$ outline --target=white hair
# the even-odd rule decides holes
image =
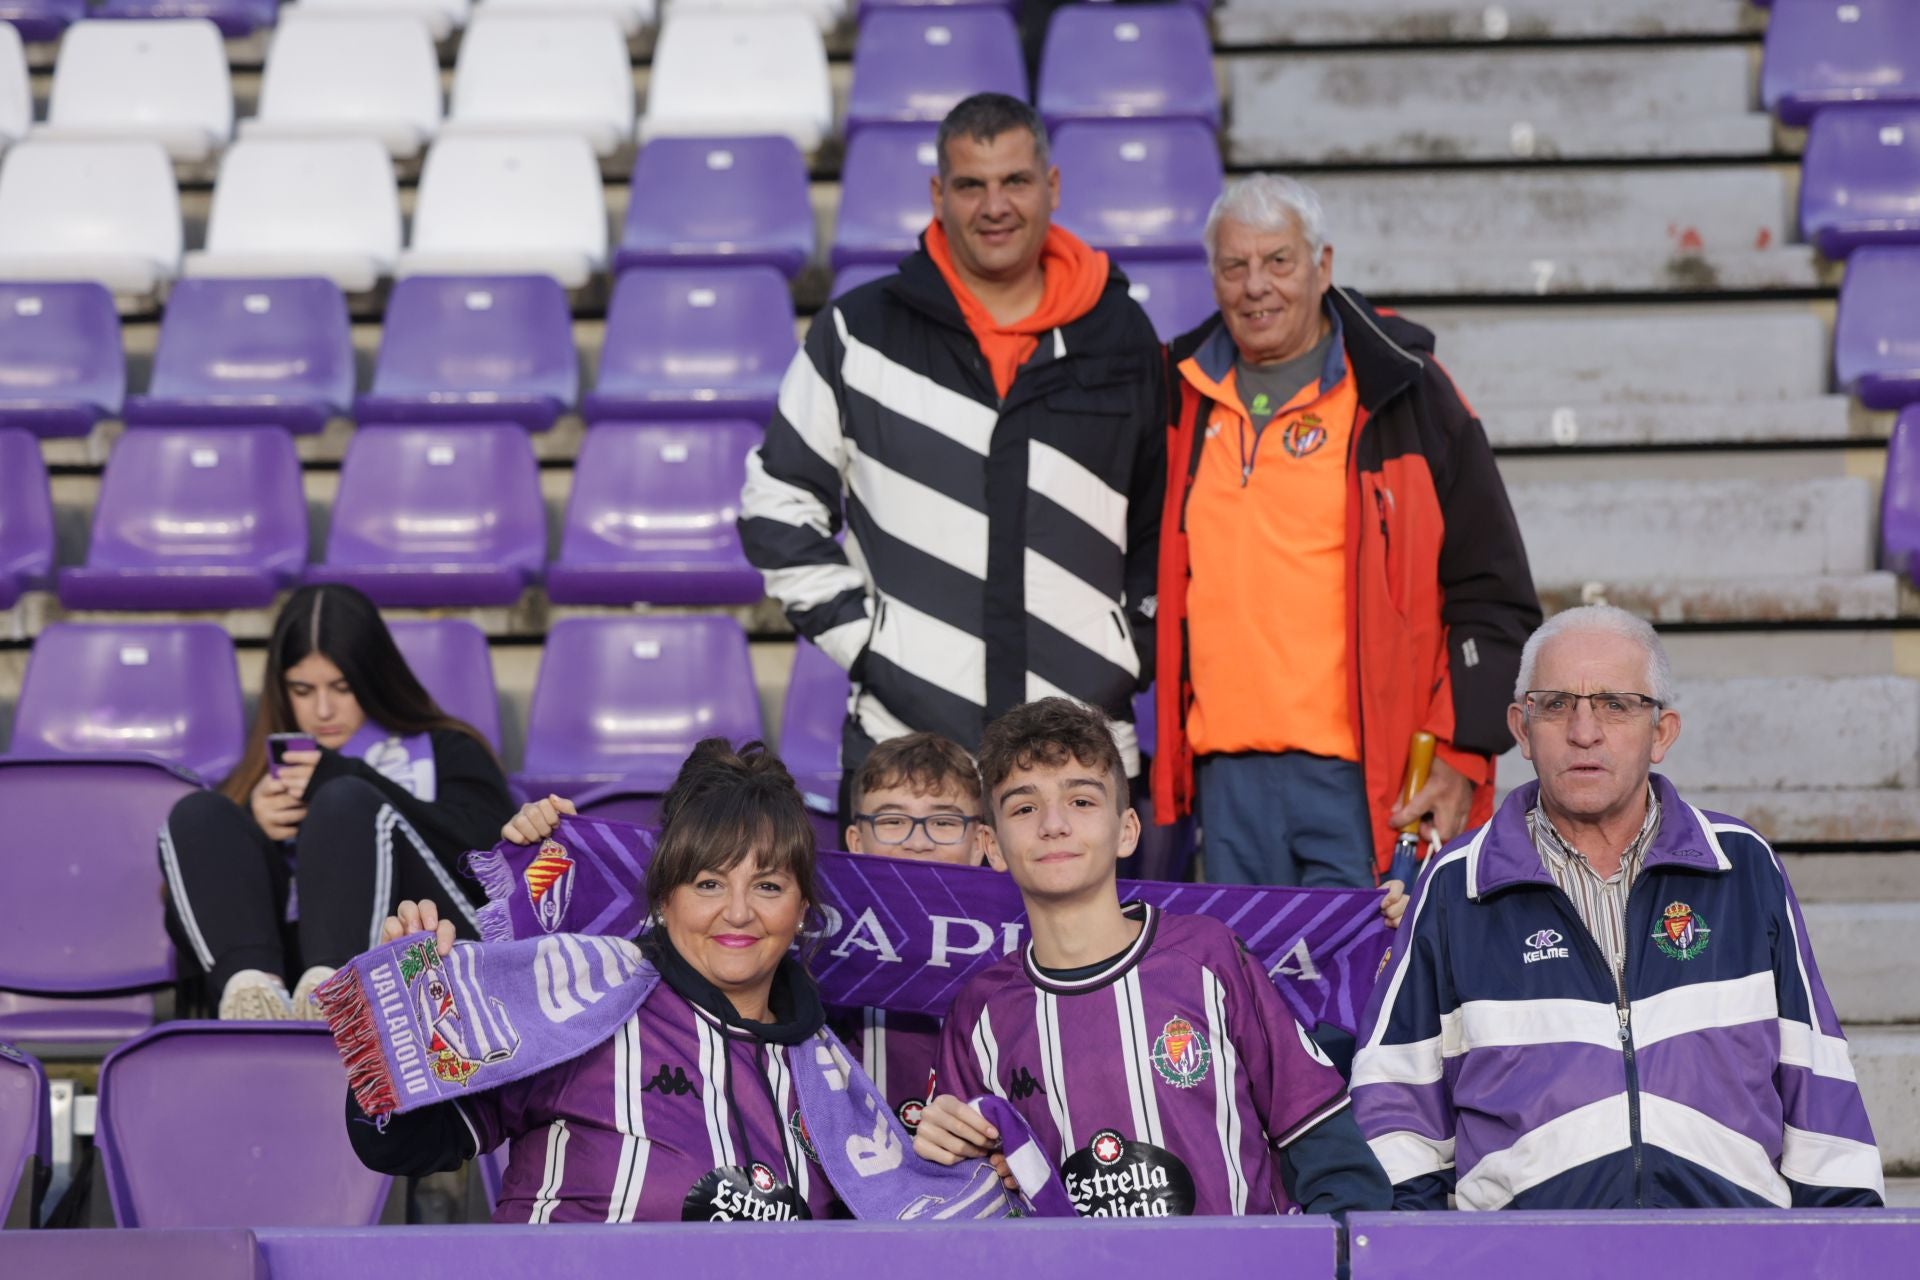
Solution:
[[[1297,225],[1313,258],[1317,259],[1326,241],[1325,213],[1320,199],[1311,187],[1293,178],[1259,172],[1231,182],[1211,206],[1203,231],[1208,266],[1212,269],[1217,249],[1217,233],[1220,222],[1228,217],[1259,231],[1286,231]]]
[[[1578,607],[1557,613],[1529,636],[1522,650],[1514,694],[1514,701],[1524,703],[1527,692],[1533,685],[1539,656],[1546,643],[1557,636],[1578,632],[1600,632],[1633,640],[1641,646],[1647,657],[1646,690],[1616,690],[1612,692],[1645,692],[1666,707],[1674,706],[1676,693],[1670,664],[1663,645],[1653,627],[1640,617],[1616,606],[1600,604]]]

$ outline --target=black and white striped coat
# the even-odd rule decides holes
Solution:
[[[1165,379],[1158,340],[1117,269],[1090,313],[1043,336],[1003,399],[944,279],[923,249],[903,260],[898,274],[853,290],[820,312],[787,374],[763,446],[750,456],[739,525],[745,550],[797,629],[852,673],[852,740],[880,741],[916,730],[936,731],[973,749],[992,716],[1032,698],[1066,693],[1112,714],[1130,773],[1139,768],[1129,698],[1151,673],[1159,520],[1165,481]]]

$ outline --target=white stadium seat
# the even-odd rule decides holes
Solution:
[[[31,85],[21,40],[16,29],[9,23],[0,23],[0,148],[27,135],[32,119],[33,107]]]
[[[824,45],[818,27],[797,8],[755,13],[699,8],[670,10],[658,42],[652,65],[642,137],[774,133],[790,136],[803,151],[812,151],[831,130],[832,100]]]
[[[397,158],[413,158],[434,135],[440,125],[442,106],[439,62],[430,30],[417,15],[314,11],[309,5],[289,8],[276,27],[266,59],[257,117],[241,122],[242,137],[328,136],[376,138]]]
[[[369,137],[338,139],[244,139],[233,146],[224,159],[214,191],[205,250],[188,255],[186,270],[192,276],[326,276],[348,292],[366,291],[393,270],[401,245],[401,211],[391,161],[384,147]]]
[[[300,4],[284,7],[281,11],[282,22],[288,15],[305,12],[317,15],[352,14],[356,15],[411,16],[426,22],[436,41],[445,39],[448,35],[464,26],[470,13],[470,0],[301,0]]]
[[[832,30],[852,7],[847,0],[667,0],[667,16],[695,13],[718,13],[747,17],[755,14],[790,12],[804,15],[823,32]]]
[[[161,144],[175,161],[204,161],[225,146],[233,132],[233,95],[224,44],[217,26],[203,18],[144,21],[80,21],[69,27],[61,42],[53,80],[47,122],[39,132],[48,139],[150,140]]]
[[[613,16],[629,38],[653,23],[655,15],[655,0],[479,0],[476,16],[522,13],[549,15],[574,14],[604,14]]]
[[[447,128],[448,132],[538,131],[576,133],[587,139],[599,156],[607,156],[632,139],[635,116],[633,77],[626,38],[612,15],[493,14],[482,10],[463,35],[454,79]]]
[[[75,142],[30,140],[11,148],[0,165],[0,279],[95,280],[119,295],[149,294],[178,273],[183,242],[179,198],[172,166],[163,148],[152,142]]]
[[[547,274],[569,288],[578,288],[606,263],[608,242],[607,211],[598,161],[586,139],[570,133],[443,137],[428,152],[419,183],[410,247],[401,257],[398,274]]]

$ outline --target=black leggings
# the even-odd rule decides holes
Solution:
[[[248,811],[214,791],[196,792],[178,801],[160,835],[160,859],[168,886],[167,925],[189,973],[196,968],[208,974],[210,1000],[217,1003],[228,979],[241,970],[258,969],[293,981],[311,965],[338,967],[376,942],[381,921],[403,899],[433,898],[462,937],[476,937],[468,902],[416,833],[373,785],[358,778],[339,778],[325,784],[309,798],[308,811],[291,845],[270,840]],[[295,895],[297,923],[287,922],[290,891]]]

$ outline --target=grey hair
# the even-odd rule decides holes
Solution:
[[[1050,145],[1044,122],[1035,109],[1024,101],[1002,93],[982,92],[970,96],[957,103],[940,123],[936,137],[936,151],[939,177],[944,181],[950,172],[949,143],[953,138],[965,136],[985,145],[1012,129],[1023,128],[1032,134],[1036,164],[1043,178],[1050,167]]]
[[[1670,663],[1662,642],[1653,627],[1639,616],[1612,605],[1598,604],[1578,607],[1557,613],[1529,636],[1522,650],[1514,694],[1515,703],[1524,703],[1527,691],[1532,687],[1540,652],[1548,641],[1558,636],[1575,632],[1602,632],[1633,640],[1641,646],[1647,655],[1647,693],[1666,707],[1673,706],[1677,696]]]
[[[1228,217],[1261,231],[1284,231],[1297,224],[1312,257],[1318,258],[1326,241],[1326,218],[1320,198],[1312,188],[1294,178],[1261,172],[1232,181],[1211,206],[1203,231],[1208,266],[1211,271],[1216,254],[1218,225]]]

